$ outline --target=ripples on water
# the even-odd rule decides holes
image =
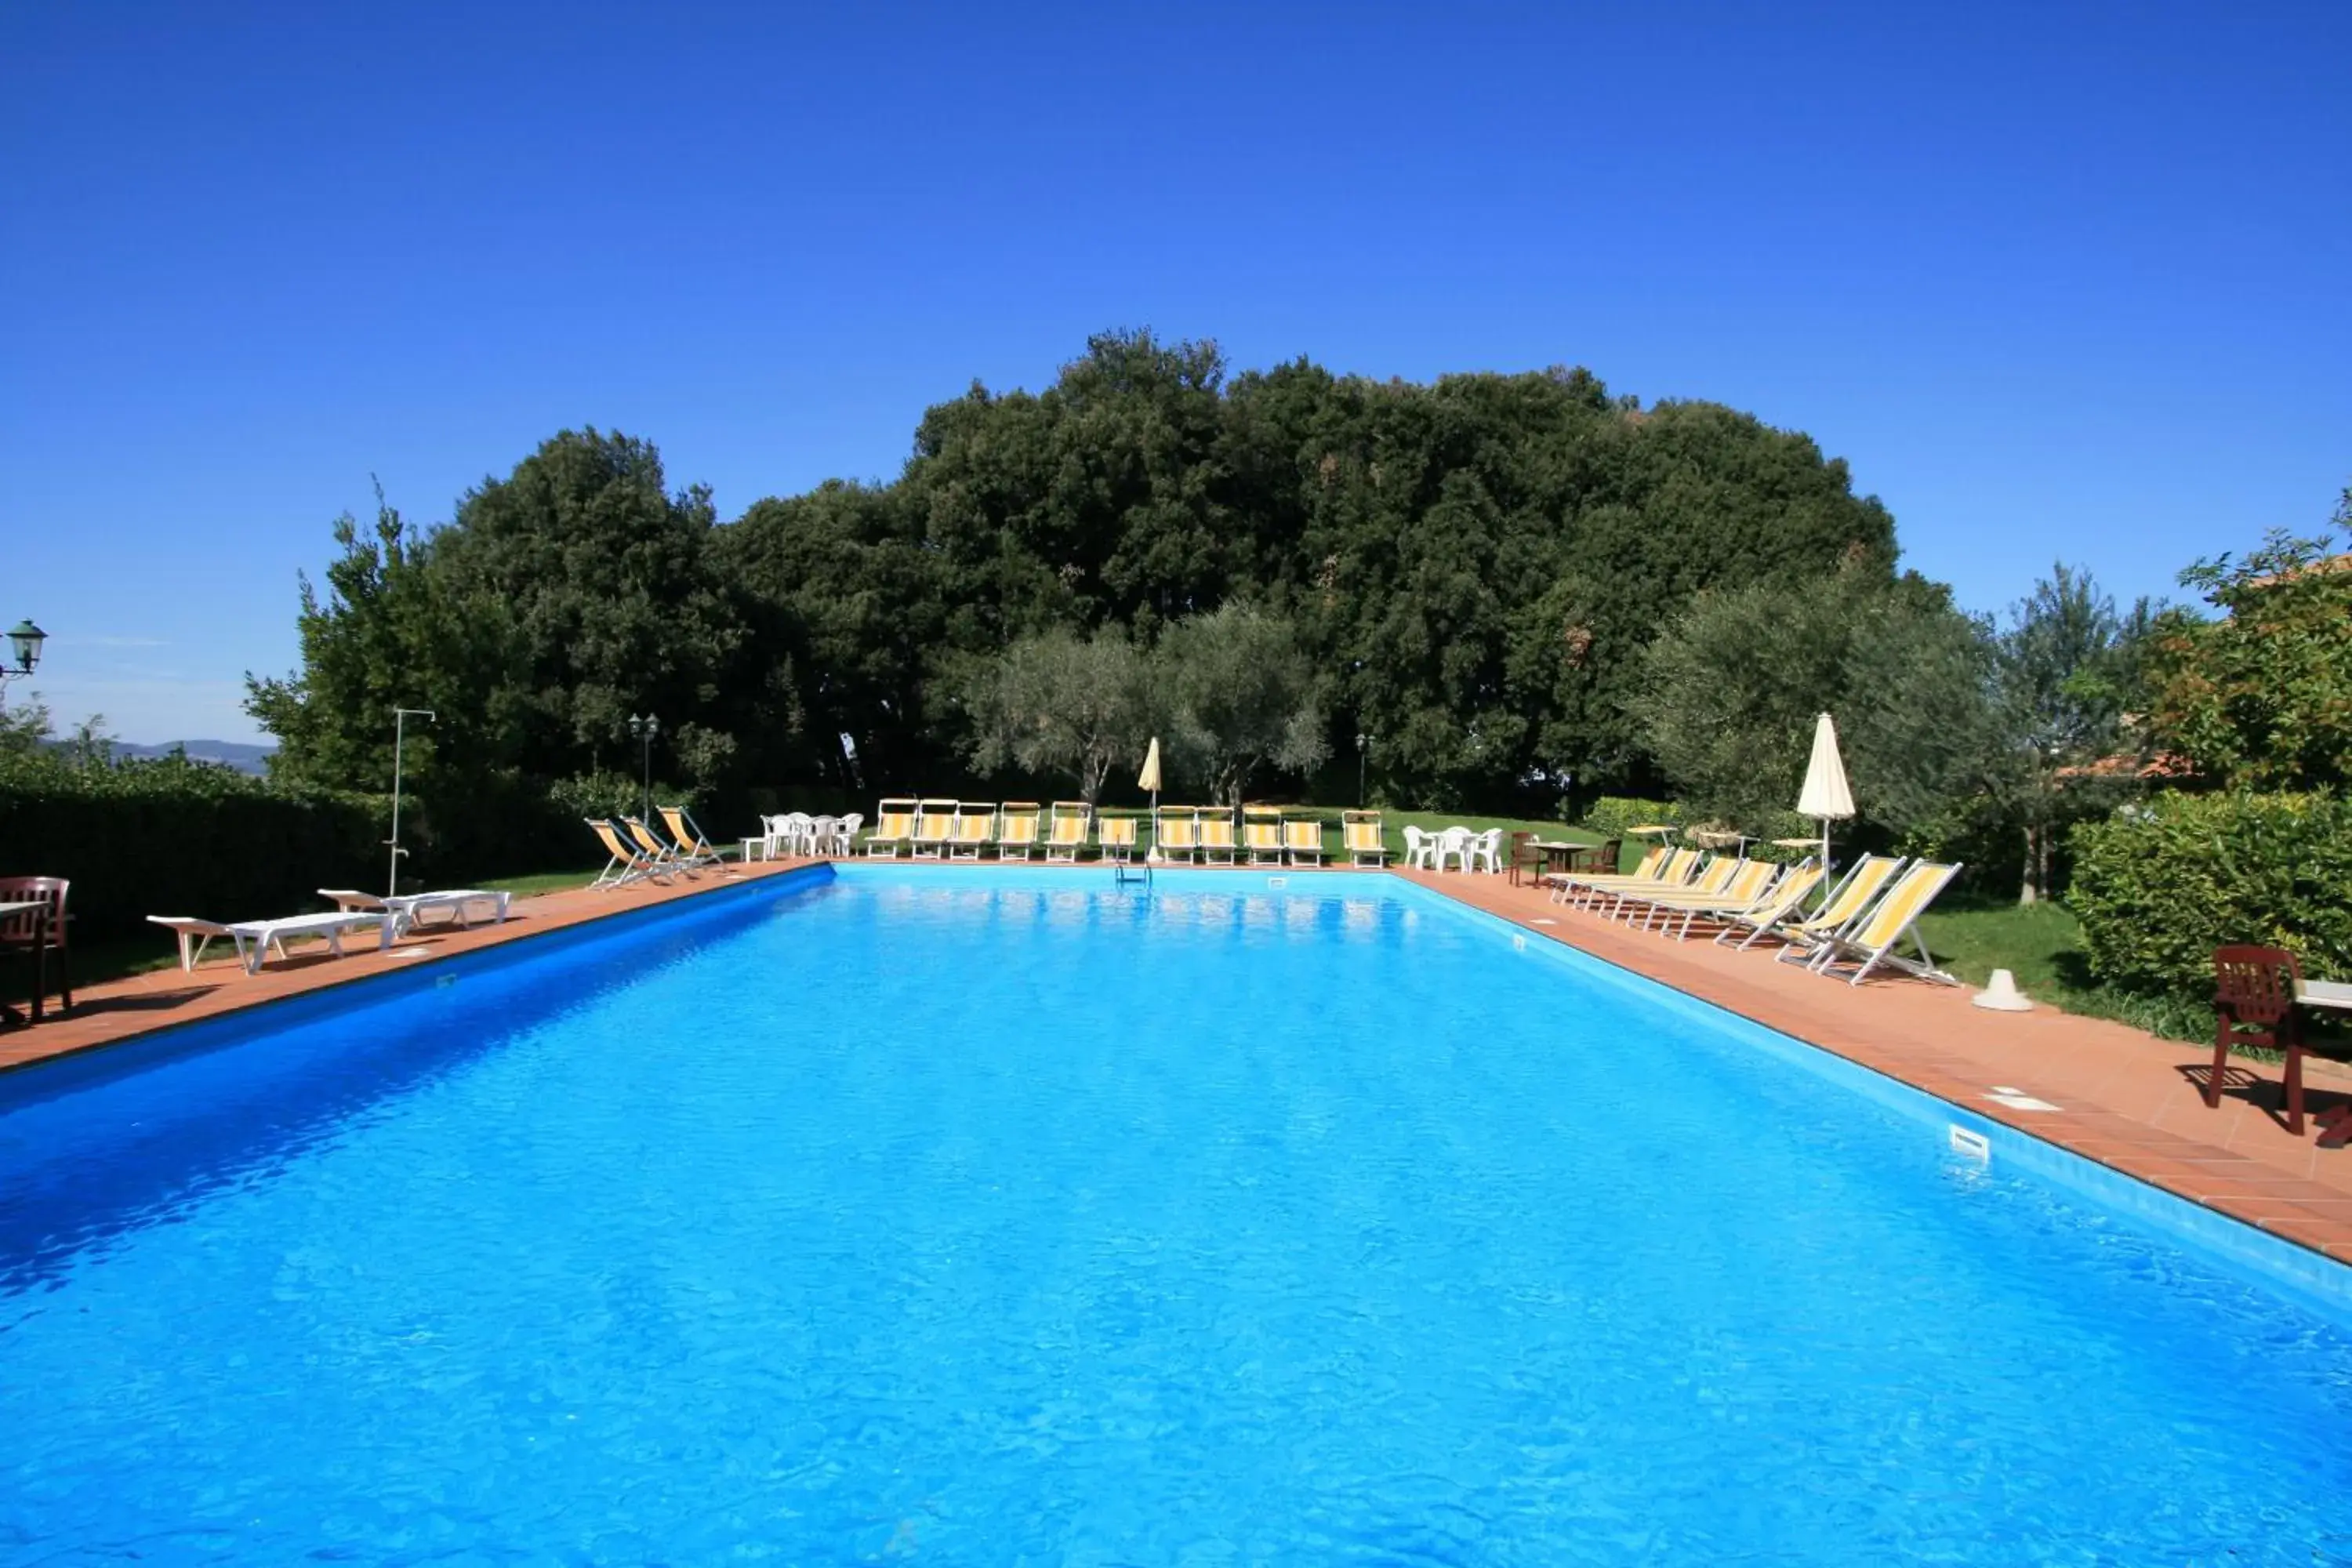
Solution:
[[[1163,879],[1150,898],[1085,877],[859,872],[815,891],[710,909],[116,1077],[0,1094],[0,1562],[950,1563],[2295,1563],[2352,1561],[2352,1345],[2342,1331],[2040,1187],[1948,1162],[1920,1126],[1425,904],[1347,882]]]

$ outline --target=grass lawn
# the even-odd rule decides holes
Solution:
[[[1920,922],[1928,945],[1942,965],[1972,985],[1982,986],[1993,968],[2010,968],[2027,994],[2064,1006],[2066,997],[2079,997],[2095,990],[2081,952],[2078,921],[2061,905],[2046,902],[2028,906],[1988,902],[1975,908],[1965,904],[1927,913]]]
[[[517,897],[527,897],[588,887],[597,877],[599,868],[591,867],[572,871],[546,872],[485,880],[478,884],[485,890],[509,892]]]
[[[70,954],[72,978],[77,987],[94,985],[155,971],[178,967],[178,944],[172,931],[154,927],[152,935],[128,937],[85,944],[75,941]],[[226,941],[219,941],[206,953],[207,964],[223,951],[235,951]]]
[[[2166,1037],[2203,1042],[2211,1040],[2214,1019],[2210,1007],[2195,1002],[2157,1000],[2115,992],[2091,976],[2081,943],[2079,921],[2061,905],[2048,902],[2029,906],[1987,902],[1961,905],[1926,915],[1920,923],[1930,949],[1944,966],[1972,985],[1982,985],[1996,966],[2011,969],[2021,988],[2032,999],[2074,1013],[2116,1020]],[[2319,1035],[2306,1035],[2307,1042],[2327,1056],[2352,1057],[2352,1038],[2323,1024]],[[2242,1053],[2263,1060],[2275,1059],[2275,1054],[2252,1049]]]

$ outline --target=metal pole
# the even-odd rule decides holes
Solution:
[[[399,847],[399,829],[404,740],[404,719],[414,714],[425,718],[428,723],[438,721],[434,710],[407,709],[395,707],[395,773],[393,800],[391,836],[387,842],[389,848],[387,898],[397,895],[397,862],[404,851]]]

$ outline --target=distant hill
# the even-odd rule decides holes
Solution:
[[[224,742],[210,740],[189,740],[153,745],[116,742],[113,749],[117,756],[128,758],[151,758],[165,756],[176,749],[183,749],[192,760],[220,763],[257,776],[266,772],[267,760],[276,749],[271,745]]]

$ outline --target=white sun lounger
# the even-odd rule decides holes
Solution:
[[[286,938],[307,935],[325,938],[334,957],[343,955],[342,939],[346,933],[373,928],[379,931],[379,947],[390,947],[394,923],[383,912],[340,911],[257,921],[221,923],[184,917],[147,917],[148,921],[173,931],[179,941],[183,970],[192,970],[211,939],[223,936],[233,942],[247,974],[258,973],[273,947],[283,959]]]
[[[511,896],[509,892],[478,889],[447,890],[385,897],[353,889],[320,889],[320,896],[335,902],[339,910],[389,913],[394,917],[394,939],[425,923],[425,917],[433,910],[446,910],[450,925],[471,926],[478,918],[502,923],[507,918]]]

